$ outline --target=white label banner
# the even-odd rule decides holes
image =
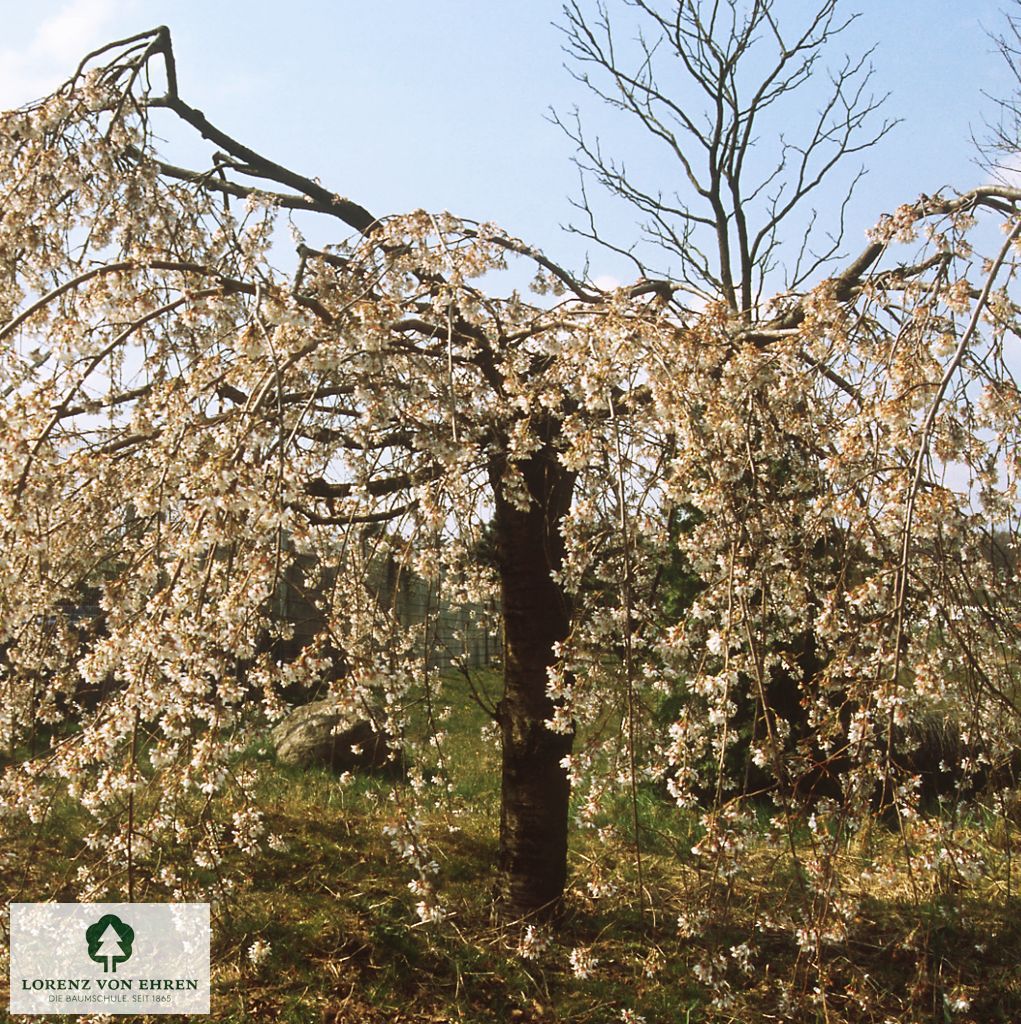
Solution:
[[[94,904],[14,903],[10,905],[10,1011],[14,1014],[209,1014],[210,917],[208,903],[98,903]]]

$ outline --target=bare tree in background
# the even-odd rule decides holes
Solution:
[[[997,116],[985,119],[986,136],[974,140],[980,152],[979,164],[1001,181],[1009,184],[1016,181],[1019,168],[1017,156],[1021,142],[1021,3],[1015,0],[1004,13],[1001,31],[997,33],[990,32],[989,37],[1008,72],[1008,81],[1014,87],[1008,96],[987,95]]]
[[[826,60],[857,15],[843,15],[837,0],[819,2],[805,23],[781,27],[774,0],[659,3],[655,0],[599,0],[593,14],[575,0],[563,7],[565,48],[573,75],[598,98],[632,118],[657,141],[661,158],[653,168],[637,167],[586,133],[580,113],[554,118],[577,145],[582,181],[580,234],[629,257],[643,276],[656,276],[634,245],[624,248],[604,233],[584,185],[589,178],[642,213],[645,238],[664,254],[674,275],[697,297],[723,301],[732,314],[755,321],[766,281],[775,270],[788,290],[797,290],[840,251],[846,206],[865,168],[852,169],[839,207],[817,227],[818,189],[841,164],[874,146],[897,122],[873,118],[885,98],[871,92],[871,50],[857,57],[845,56],[831,69]],[[806,102],[803,87],[809,83],[814,102]],[[664,167],[675,170],[674,181],[665,180]]]

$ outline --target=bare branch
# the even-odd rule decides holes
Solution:
[[[798,141],[782,111],[799,109],[789,98],[819,77],[828,51],[856,17],[838,18],[838,0],[820,0],[801,28],[789,39],[779,23],[774,0],[762,0],[741,10],[736,4],[708,6],[669,0],[631,0],[600,2],[591,14],[574,0],[563,7],[564,48],[573,74],[598,100],[625,114],[665,150],[680,172],[681,187],[665,202],[663,189],[644,186],[647,175],[605,155],[600,140],[588,141],[578,119],[553,118],[577,146],[579,167],[612,195],[640,212],[646,239],[667,255],[674,269],[670,275],[721,298],[742,320],[754,321],[764,286],[774,266],[777,246],[798,244],[779,232],[847,157],[877,145],[896,125],[892,120],[869,127],[884,98],[870,95],[869,50],[857,59],[847,58],[833,74],[817,115]],[[829,241],[796,276],[799,284],[831,261],[839,250],[844,225],[842,212],[835,224],[819,225],[815,214],[797,234],[802,252],[812,251],[811,234],[824,229]],[[755,148],[764,131],[781,138],[779,153],[772,164]],[[586,196],[580,206],[588,215],[589,228],[578,232],[605,245]],[[637,40],[623,41],[624,9],[637,18]],[[806,122],[798,112],[794,124]]]

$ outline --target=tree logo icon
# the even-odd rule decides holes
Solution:
[[[117,964],[127,961],[132,954],[132,947],[134,932],[130,926],[113,914],[107,914],[86,929],[85,936],[88,946],[88,954],[93,961],[104,964],[104,973],[116,973]]]

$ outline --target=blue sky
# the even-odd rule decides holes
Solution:
[[[424,207],[497,222],[573,267],[580,267],[590,246],[558,229],[573,216],[567,197],[577,192],[571,145],[545,118],[550,105],[565,110],[588,99],[562,68],[557,0],[375,0],[300,0],[240,3],[187,0],[0,0],[0,106],[14,106],[49,91],[92,45],[164,22],[174,34],[182,93],[221,127],[272,157],[313,176],[379,214]],[[966,188],[983,181],[968,135],[992,109],[982,92],[1002,93],[1009,83],[983,30],[1000,24],[999,4],[991,0],[861,0],[846,7],[864,11],[846,43],[853,49],[876,42],[876,88],[892,92],[886,112],[905,121],[868,159],[871,171],[851,212],[848,248],[857,248],[865,230],[883,211],[944,186]],[[631,276],[619,259],[592,251],[593,274]],[[611,141],[615,129],[604,113],[588,103],[591,127]],[[780,0],[781,14],[802,17],[813,5],[807,0]],[[634,233],[625,216],[610,221],[618,238]]]

